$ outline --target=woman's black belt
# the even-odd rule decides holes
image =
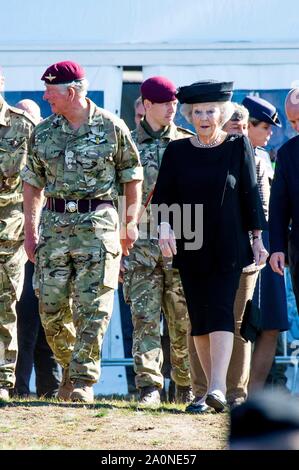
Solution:
[[[83,213],[95,211],[98,206],[102,204],[109,204],[113,206],[112,200],[88,199],[60,199],[51,197],[47,197],[46,207],[48,210],[60,213]]]

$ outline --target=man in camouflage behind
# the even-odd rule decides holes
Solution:
[[[15,369],[17,357],[17,347],[16,302],[21,294],[23,285],[24,267],[27,258],[25,252],[23,244],[23,226],[24,228],[22,182],[20,176],[20,172],[25,163],[28,147],[28,140],[34,126],[29,116],[23,111],[10,106],[5,101],[0,94],[0,400],[9,400],[9,389],[12,389],[15,383]]]
[[[114,292],[117,287],[121,249],[126,256],[138,236],[136,220],[141,194],[142,170],[137,149],[124,122],[112,114],[98,107],[86,97],[87,85],[84,69],[77,63],[68,61],[54,64],[47,69],[42,77],[46,87],[44,99],[48,101],[54,113],[37,126],[32,136],[27,164],[22,173],[24,182],[25,230],[25,248],[30,260],[36,261],[36,279],[39,296],[40,313],[47,339],[58,361],[65,370],[58,394],[59,399],[75,401],[92,402],[94,398],[92,385],[99,380],[99,364],[102,341],[112,313]],[[128,205],[137,203],[130,216],[124,214],[122,236],[120,241],[118,215],[113,203],[118,198],[118,189],[122,184]],[[38,219],[41,208],[43,187],[47,198],[46,209],[42,212],[39,237],[38,230]]]
[[[188,403],[192,398],[187,344],[188,314],[178,270],[174,269],[168,269],[164,266],[157,239],[153,239],[150,234],[150,228],[152,217],[150,204],[147,208],[147,223],[145,233],[141,233],[129,257],[124,259],[124,295],[127,302],[131,304],[133,327],[133,351],[134,367],[136,374],[136,385],[140,392],[140,398],[139,403],[144,406],[155,406],[160,404],[160,391],[163,386],[163,377],[161,371],[163,356],[161,345],[160,326],[160,315],[162,310],[167,320],[170,340],[171,376],[176,385],[176,402]],[[170,141],[190,137],[192,133],[175,125],[173,121],[177,109],[176,89],[173,83],[165,77],[151,77],[143,82],[141,86],[141,93],[145,110],[145,117],[132,133],[133,138],[137,145],[144,170],[143,197],[142,203],[145,204],[154,187],[165,149]]]

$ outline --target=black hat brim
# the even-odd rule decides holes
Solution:
[[[187,104],[204,103],[213,102],[223,102],[230,101],[232,97],[233,93],[231,92],[214,92],[202,94],[195,94],[191,96],[185,96],[181,94],[178,92],[176,96],[180,103],[182,104],[186,103]]]
[[[264,117],[264,119],[258,119],[262,122],[270,123],[272,125],[276,127],[282,128],[282,125],[278,117],[274,120],[267,114],[263,111],[262,114]]]
[[[210,102],[221,102],[230,101],[232,97],[233,91],[233,82],[224,82],[210,81],[208,80],[194,83],[188,86],[184,86],[179,88],[176,96],[180,103],[183,104],[205,103]]]

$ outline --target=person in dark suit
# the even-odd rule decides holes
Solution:
[[[45,333],[40,320],[38,308],[38,299],[35,295],[32,284],[34,268],[34,264],[27,260],[25,267],[25,276],[22,294],[19,301],[16,306],[17,314],[17,326],[18,348],[19,349],[16,367],[16,380],[12,395],[22,398],[28,398],[30,395],[30,378],[34,366],[35,376],[36,394],[38,398],[55,398],[61,378],[61,372],[52,352],[46,340]]]
[[[253,303],[260,308],[261,316],[261,330],[255,341],[251,362],[250,380],[248,386],[249,395],[259,389],[263,388],[272,365],[275,354],[279,332],[288,330],[287,306],[284,279],[272,271],[270,266],[267,262],[265,268],[260,271],[253,298]],[[264,205],[265,216],[268,218],[268,210],[271,182],[273,179],[273,171],[269,154],[264,148],[270,141],[273,131],[273,127],[281,128],[281,124],[276,107],[268,101],[257,96],[247,96],[243,101],[243,105],[249,110],[249,117],[248,136],[254,149],[255,156],[257,164],[263,164],[265,171],[265,176],[268,181],[268,187],[260,194]],[[262,235],[264,245],[269,251],[269,233],[266,229]],[[267,186],[267,181],[263,184]]]
[[[283,145],[278,151],[274,178],[271,191],[270,204],[269,226],[270,236],[270,251],[271,255],[270,262],[273,271],[283,276],[287,252],[288,254],[290,270],[297,307],[299,311],[299,157],[299,136],[295,136]],[[286,114],[289,121],[294,130],[299,134],[299,88],[291,90],[286,97],[285,108]]]
[[[266,225],[257,185],[253,150],[247,138],[242,135],[229,135],[221,128],[235,110],[230,102],[232,94],[232,82],[205,81],[179,88],[177,99],[184,104],[184,116],[195,126],[196,136],[169,143],[165,151],[153,197],[153,204],[167,206],[173,211],[172,227],[164,210],[161,214],[161,222],[159,228],[159,244],[164,258],[174,255],[173,266],[179,269],[186,298],[191,324],[191,331],[198,356],[207,379],[207,394],[196,404],[203,411],[209,406],[221,412],[226,404],[226,376],[233,345],[234,321],[233,306],[242,268],[250,264],[254,258],[257,265],[263,264],[268,256],[261,239],[261,231]],[[248,234],[249,230],[252,234],[252,244]]]

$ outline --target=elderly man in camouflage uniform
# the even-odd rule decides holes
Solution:
[[[36,262],[36,279],[39,292],[40,313],[47,339],[58,361],[65,370],[57,397],[65,400],[93,402],[93,384],[99,380],[99,363],[102,340],[112,314],[114,291],[117,287],[121,249],[126,256],[138,236],[136,221],[139,202],[141,198],[142,169],[136,147],[124,122],[112,114],[98,107],[86,97],[87,85],[83,68],[75,62],[60,62],[49,67],[42,77],[46,87],[44,99],[48,101],[54,114],[37,126],[32,136],[27,165],[23,170],[25,214],[25,246],[29,259]],[[122,184],[128,206],[135,204],[135,208],[123,220],[122,237],[120,241],[118,215],[113,203]],[[40,237],[38,233],[38,220],[41,208],[43,187],[47,200],[46,207],[41,216]]]
[[[25,163],[28,147],[28,140],[34,126],[29,116],[22,111],[8,105],[0,94],[0,399],[9,400],[9,390],[15,385],[15,370],[17,355],[16,304],[22,290],[23,283],[24,265],[27,258],[25,252],[23,244],[23,228],[24,224],[22,182],[20,176],[20,172]]]
[[[141,233],[139,238],[128,258],[124,262],[125,269],[124,278],[124,293],[126,301],[131,304],[133,327],[133,354],[137,388],[141,389],[139,404],[146,406],[157,406],[160,402],[159,390],[163,387],[163,377],[161,371],[163,356],[161,345],[160,328],[160,319],[161,309],[164,313],[168,324],[170,342],[171,376],[176,385],[176,401],[186,403],[192,399],[187,342],[188,314],[178,270],[174,269],[165,269],[157,240],[152,238],[150,234],[150,226],[152,218],[150,204],[147,208],[148,223],[145,229],[146,233]],[[137,145],[144,170],[143,205],[148,200],[156,182],[164,151],[170,141],[190,137],[192,133],[176,126],[173,122],[177,106],[176,89],[173,83],[165,77],[152,77],[142,82],[141,91],[145,112],[145,117],[140,123],[132,134]]]

